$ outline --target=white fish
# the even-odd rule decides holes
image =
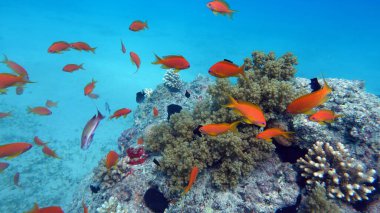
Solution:
[[[98,114],[93,116],[87,123],[84,128],[82,133],[81,142],[81,148],[85,150],[88,149],[93,139],[94,134],[97,127],[101,120],[105,118],[104,117],[98,110]]]

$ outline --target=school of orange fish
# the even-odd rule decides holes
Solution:
[[[241,123],[252,124],[264,129],[266,125],[266,120],[262,110],[257,104],[236,100],[230,96],[230,103],[224,107],[233,109],[233,112],[241,116],[242,120],[231,123],[205,124],[199,129],[201,133],[211,136],[217,136],[232,131],[237,132],[237,126]],[[323,104],[328,99],[328,95],[332,90],[324,80],[324,86],[318,90],[302,96],[292,101],[287,107],[286,112],[292,114],[310,114],[309,120],[323,125],[323,124],[332,122],[337,118],[341,116],[336,114],[330,110],[324,109],[314,112],[313,109]],[[15,62],[10,60],[6,56],[2,62],[8,66],[14,73],[0,73],[0,94],[6,94],[8,88],[16,87],[16,94],[22,95],[25,84],[31,83],[28,72],[21,66]],[[227,60],[223,60],[216,63],[209,68],[209,74],[218,78],[237,77],[241,75],[245,80],[249,80],[245,77],[244,66],[239,66]],[[161,57],[155,55],[156,61],[152,62],[154,64],[160,64],[163,69],[171,69],[175,72],[190,68],[190,64],[182,55],[172,55]],[[53,54],[60,54],[71,49],[95,53],[96,48],[92,47],[84,42],[67,43],[63,41],[59,41],[52,44],[48,49],[48,53]],[[0,158],[11,159],[18,156],[32,148],[32,144],[24,142],[7,143],[0,146]],[[97,126],[104,117],[98,110],[98,115],[94,115],[87,123],[82,133],[81,149],[85,149],[89,148]],[[234,12],[225,1],[219,0],[215,0],[205,5],[215,14],[221,14],[231,17]],[[257,134],[256,138],[271,142],[274,137],[282,136],[288,138],[292,132],[286,132],[279,128],[269,128]],[[52,114],[51,107],[57,107],[58,103],[47,99],[45,106],[28,107],[27,112],[42,116],[47,116]],[[59,158],[55,151],[49,148],[46,142],[42,141],[37,135],[33,139],[35,144],[42,147],[42,152],[49,157]],[[117,164],[119,156],[115,151],[110,151],[106,157],[105,166],[109,170]],[[41,208],[36,204],[29,212],[33,213],[42,212],[63,212],[60,206],[53,206]],[[96,81],[94,79],[84,87],[84,95],[94,99],[100,96],[92,92],[95,88]],[[198,166],[194,166],[190,174],[189,182],[184,190],[183,194],[187,193],[194,183],[199,172]],[[130,24],[129,29],[134,32],[137,32],[148,28],[148,23],[136,20]],[[122,108],[114,112],[109,119],[125,117],[132,111],[127,108]],[[63,67],[63,71],[72,73],[82,69],[83,71],[83,64],[68,64]],[[133,64],[139,69],[141,64],[140,57],[135,53],[131,51],[130,58]],[[19,187],[20,172],[14,175],[14,184]],[[10,116],[12,112],[0,112],[0,120]],[[8,163],[0,162],[0,172],[4,171],[9,165]],[[154,106],[152,116],[157,117],[159,113],[158,109]],[[121,50],[124,55],[126,52],[126,48],[122,40],[121,42]],[[82,203],[84,212],[88,212],[88,208],[84,202]],[[143,139],[139,138],[137,142],[138,145],[143,145]]]

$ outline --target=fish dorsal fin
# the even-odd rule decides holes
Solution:
[[[224,0],[214,0],[217,1],[223,4],[227,7],[229,8],[229,4]]]
[[[181,55],[166,55],[168,56],[163,56],[164,59],[169,58],[176,57],[181,58],[185,58]]]
[[[232,64],[234,63],[230,60],[226,59],[224,59],[225,62],[228,62]]]

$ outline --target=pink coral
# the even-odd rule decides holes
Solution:
[[[126,150],[127,154],[130,159],[130,162],[129,160],[128,164],[133,165],[141,164],[145,162],[146,158],[146,155],[143,147],[135,148],[134,148],[131,147]]]

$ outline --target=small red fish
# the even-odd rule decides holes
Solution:
[[[19,183],[20,173],[19,172],[15,172],[17,173],[14,175],[13,181],[14,179],[14,183],[16,186],[20,186]]]
[[[98,83],[93,79],[92,78],[92,82],[88,83],[85,87],[84,90],[84,95],[89,95],[93,91],[95,87],[95,83]]]
[[[16,73],[21,76],[25,76],[23,77],[27,79],[26,80],[30,79],[28,78],[28,74],[26,70],[21,66],[15,62],[12,61],[8,59],[6,55],[4,55],[4,60],[1,62],[5,64]]]
[[[137,20],[133,22],[132,22],[129,27],[129,30],[136,32],[142,30],[146,28],[147,30],[148,28],[147,21],[144,22]]]
[[[0,93],[6,93],[6,88],[14,86],[21,86],[27,83],[34,83],[24,78],[24,76],[20,76],[7,73],[0,73]]]
[[[63,67],[63,71],[72,73],[73,72],[79,70],[79,69],[84,70],[85,70],[83,67],[83,63],[79,65],[73,64],[68,64]]]
[[[258,105],[251,103],[243,101],[238,101],[233,98],[233,97],[229,96],[230,102],[229,104],[224,107],[231,108],[232,108],[236,114],[243,116],[243,119],[245,123],[252,124],[256,125],[260,127],[265,127],[266,125],[266,120],[264,114],[262,110]]]
[[[133,64],[135,64],[137,68],[137,70],[139,69],[141,62],[139,57],[136,53],[132,52],[130,52],[130,58]]]
[[[6,163],[0,162],[0,173],[4,171],[5,169],[9,167],[9,163]]]
[[[144,141],[142,137],[140,137],[137,142],[138,145],[140,145],[144,144]]]
[[[233,14],[233,13],[237,11],[233,10],[231,10],[228,4],[223,0],[215,0],[213,1],[208,3],[207,6],[215,15],[219,14],[224,15],[228,15],[231,19]]]
[[[184,189],[184,194],[186,194],[190,189],[194,183],[199,172],[199,170],[197,166],[194,166],[192,169],[191,173],[190,174],[188,186]]]
[[[41,208],[40,209],[37,203],[35,203],[34,207],[26,213],[64,213],[64,212],[61,207],[57,206],[53,206]]]
[[[42,150],[45,155],[51,157],[60,159],[55,152],[56,151],[54,151],[45,145]]]
[[[53,107],[57,107],[58,103],[59,102],[54,102],[50,100],[47,100],[45,104],[45,106],[49,108]]]
[[[0,112],[0,118],[3,118],[11,116],[11,112]]]
[[[32,113],[34,114],[47,116],[52,114],[52,113],[49,109],[45,107],[40,106],[38,107],[33,107],[35,108],[28,107],[27,109],[28,113]]]
[[[1,145],[0,146],[0,158],[7,157],[7,159],[11,159],[15,157],[16,157],[32,148],[32,144],[27,143],[23,142],[17,142],[13,143]]]
[[[153,113],[154,117],[157,117],[159,114],[159,112],[157,108],[155,106],[153,109]]]
[[[116,165],[118,161],[119,156],[115,151],[111,151],[107,154],[106,161],[106,166],[107,170],[110,170],[110,168]]]
[[[66,42],[62,41],[57,41],[59,42],[54,42],[48,49],[48,53],[62,53],[62,51],[68,51],[70,47],[70,44]]]
[[[204,134],[206,134],[212,136],[217,136],[229,132],[227,131],[232,131],[237,132],[237,126],[242,122],[238,121],[235,121],[237,122],[229,123],[210,124],[208,124],[203,126],[199,128],[199,131]]]
[[[155,55],[156,59],[157,60],[151,63],[154,64],[162,64],[162,66],[161,67],[165,69],[174,69],[175,74],[176,73],[184,69],[188,69],[190,66],[189,62],[182,56],[180,55],[175,55],[165,56],[162,58],[158,57],[160,56]]]
[[[343,116],[339,114],[335,114],[333,111],[325,109],[322,109],[320,110],[309,117],[310,120],[316,122],[317,122],[322,125],[325,125],[327,123],[331,123],[337,118],[341,117]]]
[[[99,97],[99,95],[97,94],[91,93],[86,96],[90,97],[92,99],[98,99]]]
[[[110,119],[114,118],[118,118],[122,116],[125,118],[131,111],[131,110],[127,108],[123,108],[121,109],[120,109],[114,112],[112,116],[110,116]]]
[[[38,136],[35,136],[34,139],[35,144],[39,146],[46,146],[47,144],[47,143],[42,141]]]
[[[270,128],[263,131],[258,134],[257,134],[256,138],[261,139],[262,139],[268,142],[272,142],[272,138],[275,137],[282,136],[288,139],[291,137],[288,135],[294,133],[292,132],[286,132],[283,130],[279,128]]]
[[[91,51],[92,53],[96,53],[95,52],[96,47],[93,48],[88,45],[87,43],[83,42],[74,42],[76,43],[71,43],[70,46],[72,48],[80,51],[84,50],[85,51]]]
[[[124,44],[122,40],[121,41],[121,49],[122,53],[126,54],[124,53],[126,53],[126,49]]]
[[[240,66],[234,64],[230,61],[225,59],[224,61],[220,61],[214,64],[208,71],[210,75],[220,78],[235,77],[241,75],[246,79],[247,79],[244,69],[244,65]]]
[[[84,213],[88,213],[88,208],[84,201],[85,200],[82,200],[82,204],[83,210]]]

